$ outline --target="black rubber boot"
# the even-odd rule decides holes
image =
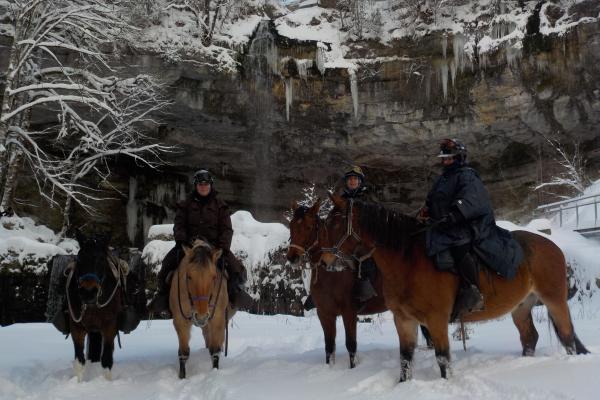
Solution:
[[[356,298],[359,303],[364,303],[372,298],[377,296],[377,293],[369,279],[362,279],[357,282],[356,294]]]
[[[312,296],[312,295],[309,294],[305,300],[303,304],[303,306],[304,310],[309,311],[315,308],[316,306],[314,303]]]
[[[477,265],[470,253],[466,252],[460,261],[457,265],[461,279],[461,285],[454,308],[453,319],[459,318],[463,315],[469,313],[484,310],[484,300],[479,288],[479,270]]]
[[[241,273],[232,272],[229,279],[228,284],[228,288],[229,300],[232,306],[240,310],[244,310],[251,311],[254,305],[254,299],[245,291],[246,275],[245,270]]]

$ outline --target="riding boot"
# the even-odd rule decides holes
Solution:
[[[246,275],[237,273],[232,273],[228,281],[229,293],[229,299],[232,306],[240,310],[245,310],[250,311],[254,304],[254,299],[245,291]]]
[[[173,249],[169,251],[163,260],[160,270],[157,276],[157,292],[148,307],[148,311],[153,314],[161,317],[167,319],[171,317],[169,306],[169,292],[170,284],[169,279],[172,272],[176,269],[184,255],[179,245],[176,245]]]
[[[313,299],[311,294],[309,294],[305,300],[303,304],[303,306],[304,310],[309,311],[315,308],[316,306],[314,303]]]
[[[377,292],[373,286],[372,282],[375,278],[376,272],[376,266],[373,259],[370,258],[362,262],[360,276],[355,285],[355,300],[357,303],[357,310],[360,312],[366,305],[369,300],[377,296]]]
[[[468,251],[457,264],[461,278],[461,286],[455,307],[459,316],[465,313],[469,313],[483,310],[484,306],[484,300],[479,288],[479,271],[476,262]]]

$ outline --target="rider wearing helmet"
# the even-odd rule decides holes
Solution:
[[[218,197],[218,193],[214,188],[214,179],[211,173],[205,169],[199,169],[192,178],[194,189],[189,195],[187,199],[177,204],[177,209],[174,224],[174,236],[176,245],[164,258],[161,269],[158,275],[158,292],[150,307],[151,311],[161,314],[168,314],[168,296],[169,288],[168,277],[170,272],[175,270],[184,256],[182,249],[184,245],[190,247],[195,239],[201,239],[224,251],[220,261],[224,263],[229,276],[228,284],[230,295],[230,300],[235,306],[250,307],[252,300],[248,294],[242,290],[247,278],[246,269],[230,250],[233,233],[229,208],[227,204]]]
[[[477,311],[483,309],[483,298],[479,289],[479,269],[471,254],[474,239],[481,239],[480,233],[489,231],[490,224],[495,225],[489,195],[476,171],[467,166],[467,148],[457,139],[444,139],[440,145],[439,157],[443,171],[434,184],[426,199],[426,206],[421,209],[419,216],[421,220],[430,220],[431,224],[426,235],[426,243],[428,255],[434,257],[439,269],[451,269],[453,265],[462,280],[455,308],[458,313]]]

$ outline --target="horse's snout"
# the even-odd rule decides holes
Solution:
[[[79,292],[81,299],[84,304],[94,304],[96,303],[99,287],[95,282],[82,282],[79,288]]]
[[[291,263],[293,264],[297,263],[299,259],[299,255],[295,251],[291,250],[289,250],[286,255],[287,260]]]
[[[194,311],[192,314],[192,323],[197,327],[203,328],[207,324],[209,319],[209,315],[207,314],[201,316],[200,317],[198,313]]]

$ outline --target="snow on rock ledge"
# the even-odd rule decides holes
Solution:
[[[30,270],[37,274],[46,272],[46,264],[55,254],[76,254],[80,248],[74,239],[61,239],[50,229],[43,225],[38,225],[30,218],[13,216],[11,217],[1,217],[0,222],[0,269],[17,270]]]

